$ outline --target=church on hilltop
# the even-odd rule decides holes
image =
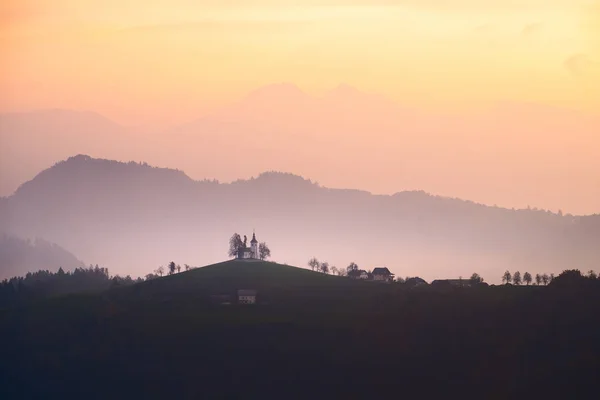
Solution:
[[[258,242],[256,238],[254,231],[253,234],[252,239],[250,243],[250,247],[247,247],[247,238],[244,234],[243,246],[238,249],[237,258],[240,259],[256,259],[256,260],[260,259]]]

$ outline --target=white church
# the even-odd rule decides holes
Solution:
[[[247,242],[247,238],[244,234],[244,246],[238,249],[237,259],[246,259],[250,260],[254,259],[256,260],[260,259],[258,242],[255,236],[254,232],[250,243],[250,247],[245,246]]]

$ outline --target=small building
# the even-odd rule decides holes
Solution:
[[[348,272],[348,277],[352,278],[353,279],[367,280],[369,279],[369,275],[367,271],[361,270],[352,270]]]
[[[243,247],[238,248],[237,259],[260,259],[259,253],[258,242],[255,236],[254,232],[250,243],[250,247],[246,246],[247,241],[247,237],[244,235]]]
[[[394,278],[394,274],[393,274],[385,267],[378,267],[373,270],[371,274],[373,278],[374,281],[387,282],[392,282]]]
[[[257,291],[255,290],[245,289],[241,289],[237,291],[238,297],[238,304],[254,304],[256,303],[256,299]]]

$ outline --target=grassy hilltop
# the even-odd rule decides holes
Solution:
[[[577,398],[587,398],[600,364],[600,325],[597,316],[600,311],[600,291],[595,287],[574,291],[555,288],[496,287],[437,291],[432,288],[411,291],[396,284],[390,285],[350,280],[274,263],[229,261],[129,286],[116,287],[102,293],[62,296],[0,311],[0,339],[5,345],[0,362],[0,398],[194,398],[341,398],[395,397],[403,393],[425,398],[458,393],[476,398],[563,397],[577,390]],[[209,299],[212,294],[235,294],[236,289],[257,289],[259,305],[214,305]]]

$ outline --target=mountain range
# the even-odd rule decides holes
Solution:
[[[64,247],[86,263],[99,264],[114,273],[142,276],[173,260],[180,264],[205,265],[227,259],[228,239],[234,232],[250,235],[255,231],[258,239],[269,244],[275,261],[303,267],[312,256],[342,268],[353,261],[367,269],[384,265],[399,276],[420,276],[426,279],[467,277],[475,271],[491,282],[498,282],[505,270],[556,273],[568,268],[597,269],[600,256],[600,215],[576,216],[531,209],[508,209],[451,198],[430,195],[422,191],[404,191],[389,195],[375,195],[365,191],[328,188],[296,175],[278,172],[265,172],[254,178],[223,183],[213,180],[195,181],[179,170],[153,167],[145,163],[121,162],[79,155],[57,163],[20,186],[13,195],[0,199],[0,230],[21,238],[40,237]],[[0,278],[15,273],[2,266]]]
[[[274,84],[255,90],[237,102],[192,121],[165,128],[135,127],[123,126],[95,113],[86,111],[50,110],[0,114],[0,195],[11,195],[20,184],[33,178],[39,171],[75,154],[87,154],[97,158],[144,161],[157,166],[183,169],[195,179],[212,178],[227,181],[254,176],[265,170],[291,171],[317,180],[328,187],[361,188],[375,193],[390,194],[398,190],[421,190],[451,197],[467,198],[481,203],[523,208],[528,205],[576,214],[596,213],[600,194],[600,165],[595,149],[595,138],[600,128],[600,118],[563,109],[523,103],[497,103],[481,107],[478,112],[445,114],[405,107],[376,94],[365,93],[344,84],[320,96],[310,96],[292,84]]]

